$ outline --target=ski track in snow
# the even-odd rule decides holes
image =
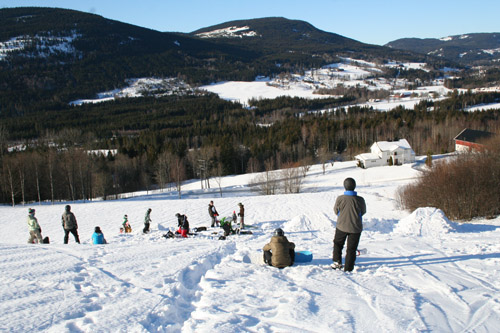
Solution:
[[[51,235],[52,245],[27,245],[26,207],[0,207],[0,227],[7,232],[0,234],[0,314],[0,331],[87,332],[368,332],[489,332],[500,328],[500,244],[500,220],[482,220],[467,224],[451,222],[440,211],[433,208],[420,209],[411,214],[397,209],[394,193],[399,185],[410,182],[419,171],[407,166],[361,170],[353,168],[353,162],[336,163],[323,176],[320,166],[312,167],[301,194],[265,196],[243,194],[241,178],[231,176],[225,196],[221,198],[187,186],[188,197],[182,200],[172,199],[171,195],[156,195],[116,201],[71,204],[79,222],[82,244],[62,244],[60,217],[65,205],[42,205],[36,210],[44,235]],[[336,220],[332,210],[335,199],[342,191],[342,181],[347,176],[354,176],[358,183],[358,191],[367,201],[368,212],[364,217],[364,229],[359,247],[369,251],[358,257],[354,272],[333,271],[330,267]],[[221,229],[211,228],[187,239],[166,239],[161,236],[176,225],[175,212],[187,214],[192,228],[208,224],[207,203],[212,198],[221,216],[230,216],[240,202],[245,202],[247,223],[253,235],[234,235],[218,241]],[[289,240],[295,242],[297,250],[311,250],[314,256],[312,262],[302,263],[283,269],[276,269],[262,264],[262,250],[277,227],[283,228]],[[101,225],[109,245],[90,245],[88,239],[95,225]],[[147,207],[152,207],[152,233],[141,235],[141,221]],[[128,214],[134,230],[132,234],[117,234],[123,213]]]

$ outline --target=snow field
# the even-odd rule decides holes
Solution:
[[[500,286],[500,219],[474,221],[465,225],[450,220],[436,208],[422,208],[414,212],[399,211],[394,194],[398,186],[411,182],[419,173],[419,164],[368,169],[355,168],[355,161],[331,164],[323,176],[321,166],[313,166],[305,179],[302,194],[260,196],[248,189],[247,184],[254,175],[227,176],[223,181],[223,198],[216,189],[199,190],[199,181],[188,182],[183,188],[183,200],[171,193],[137,194],[129,199],[70,204],[78,220],[81,244],[75,244],[71,234],[68,246],[62,243],[63,234],[60,219],[65,203],[10,207],[0,206],[0,269],[1,331],[87,332],[349,332],[415,332],[428,331],[451,332],[494,332],[500,324],[500,303],[498,297]],[[369,251],[357,258],[354,272],[334,271],[330,268],[336,219],[332,211],[335,198],[343,192],[342,181],[349,176],[357,179],[357,192],[365,198],[367,206],[360,246]],[[186,213],[192,227],[209,226],[208,204],[212,199],[221,216],[230,216],[240,201],[245,205],[246,221],[254,235],[235,235],[219,241],[221,229],[212,228],[186,239],[166,239],[161,235],[176,228],[175,212]],[[279,270],[254,261],[263,255],[261,250],[277,227],[283,228],[289,240],[295,242],[297,250],[312,250],[314,261]],[[52,244],[40,245],[25,244],[28,238],[26,218],[29,207],[34,207],[44,236],[50,236]],[[90,245],[90,237],[96,225],[101,227],[109,245]],[[142,222],[147,208],[152,208],[152,233],[142,234]],[[128,215],[134,230],[131,234],[118,234],[124,213]]]

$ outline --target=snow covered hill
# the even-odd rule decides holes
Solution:
[[[232,176],[222,179],[223,197],[219,196],[217,189],[201,190],[198,180],[184,184],[182,200],[174,193],[135,194],[124,200],[70,203],[78,221],[82,244],[76,244],[70,235],[70,245],[64,245],[60,218],[66,203],[9,207],[0,206],[0,287],[0,331],[89,332],[420,332],[494,332],[500,327],[500,218],[463,224],[448,219],[436,208],[423,208],[411,213],[398,208],[395,192],[398,187],[418,177],[420,160],[413,165],[360,169],[352,162],[335,163],[323,174],[320,166],[313,166],[307,174],[301,194],[262,196],[250,191],[247,184],[255,175]],[[342,183],[347,176],[356,178],[358,193],[366,199],[368,211],[364,218],[364,229],[359,248],[367,248],[367,253],[358,257],[353,273],[331,270],[332,242],[336,221],[332,209],[335,198],[343,192]],[[235,235],[219,241],[220,229],[210,229],[187,239],[166,239],[161,236],[176,226],[175,212],[186,213],[192,227],[210,226],[206,206],[212,199],[221,216],[229,216],[241,201],[246,207],[246,223],[252,225],[253,235]],[[253,262],[278,226],[283,228],[288,238],[301,250],[311,250],[315,256],[312,262],[298,264],[281,270]],[[34,208],[44,236],[51,237],[51,244],[41,245],[26,244],[28,237],[26,218],[29,207]],[[96,225],[101,227],[109,245],[90,245],[90,237]],[[143,216],[152,207],[153,231],[146,235],[141,233]],[[118,234],[124,213],[128,215],[134,231],[130,234]]]

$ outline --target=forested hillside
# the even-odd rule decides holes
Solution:
[[[376,141],[406,138],[417,154],[442,153],[453,151],[453,139],[465,126],[499,133],[498,109],[469,113],[466,107],[499,102],[500,93],[445,92],[441,97],[438,93],[427,92],[413,108],[398,106],[386,113],[358,103],[373,99],[418,94],[417,88],[441,81],[449,87],[475,87],[479,81],[494,85],[495,71],[468,72],[457,66],[449,77],[444,69],[450,62],[423,55],[365,44],[334,34],[320,31],[305,22],[274,18],[231,22],[197,31],[191,34],[162,33],[75,11],[41,8],[0,9],[0,201],[11,204],[49,200],[89,200],[96,197],[113,198],[125,192],[176,185],[179,190],[183,180],[262,171],[352,158]],[[217,95],[197,89],[198,84],[224,80],[250,81],[261,75],[275,77],[284,82],[340,59],[347,55],[356,56],[367,70],[350,64],[351,74],[339,67],[327,67],[326,74],[315,72],[304,83],[313,85],[319,98],[279,97],[274,99],[254,98],[246,105],[221,99]],[[142,77],[172,78],[193,85],[187,93],[166,95],[143,91],[140,98],[121,97],[97,104],[71,105],[72,100],[94,97],[98,93],[125,86],[127,80]],[[315,79],[323,75],[341,82],[327,88]],[[227,31],[246,32],[245,38],[226,38]],[[352,86],[347,86],[350,76],[359,77]],[[428,62],[402,64],[404,59]]]

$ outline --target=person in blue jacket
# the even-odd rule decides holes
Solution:
[[[92,236],[92,244],[107,244],[107,241],[106,241],[102,232],[99,226],[97,226],[96,225],[95,230]]]
[[[345,271],[353,271],[354,265],[356,258],[356,254],[362,230],[363,230],[362,217],[366,212],[366,204],[364,198],[358,196],[355,190],[356,184],[354,178],[345,178],[344,185],[345,190],[344,195],[337,197],[334,207],[334,213],[338,216],[334,239],[333,260],[332,269],[340,269],[343,267]],[[345,267],[342,266],[342,250],[347,239],[347,244],[345,262]]]

